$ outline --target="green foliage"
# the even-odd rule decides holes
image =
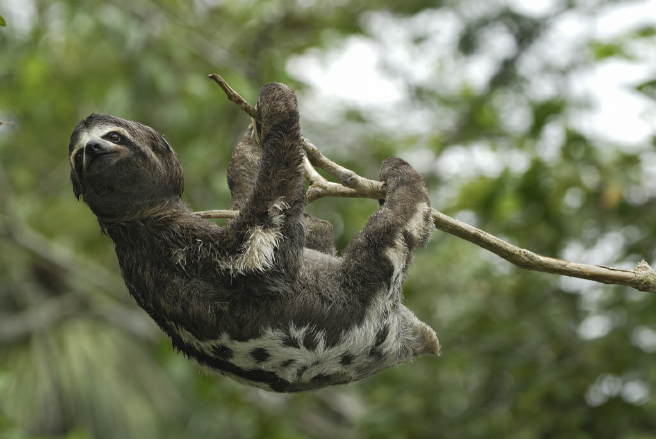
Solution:
[[[95,111],[140,121],[162,132],[181,158],[186,177],[185,198],[196,211],[230,206],[225,171],[233,148],[250,121],[206,75],[218,72],[252,104],[265,81],[285,81],[298,90],[302,108],[314,98],[309,87],[285,70],[290,57],[311,53],[321,56],[351,37],[374,41],[384,38],[368,27],[373,16],[404,22],[436,11],[459,21],[457,39],[439,57],[430,51],[432,33],[411,35],[406,44],[422,58],[433,56],[428,82],[417,82],[413,68],[396,59],[385,73],[397,78],[412,102],[394,109],[395,119],[420,108],[421,126],[392,130],[377,112],[345,104],[331,117],[302,116],[304,132],[330,159],[373,179],[383,158],[398,154],[422,169],[435,207],[536,253],[588,263],[630,267],[643,258],[652,263],[656,230],[653,173],[656,155],[652,144],[628,148],[584,134],[571,116],[587,104],[566,91],[578,71],[616,59],[637,61],[653,52],[656,33],[651,26],[630,30],[613,41],[584,40],[575,56],[528,71],[537,58],[525,58],[544,38],[557,16],[590,14],[586,6],[571,2],[543,20],[489,3],[484,15],[478,14],[479,1],[446,2],[377,0],[367,2],[251,1],[35,1],[30,26],[0,33],[0,121],[0,161],[0,438],[166,438],[483,437],[651,438],[656,430],[656,336],[655,315],[656,297],[626,288],[579,282],[521,270],[469,243],[437,231],[427,249],[418,253],[404,290],[407,305],[436,330],[444,350],[440,358],[422,358],[352,385],[305,395],[277,395],[247,388],[219,376],[208,376],[176,352],[126,293],[109,239],[101,235],[91,212],[73,197],[68,175],[67,142],[78,120]],[[375,200],[320,199],[308,210],[334,224],[338,248],[343,248],[377,207]],[[496,59],[484,85],[466,79],[463,65],[489,55],[489,40],[501,36],[511,50]],[[635,89],[654,100],[655,81],[649,78]]]
[[[652,80],[645,82],[635,87],[636,90],[642,93],[652,99],[656,100],[656,80]]]
[[[608,58],[613,57],[617,57],[628,58],[628,56],[625,52],[622,44],[616,44],[594,43],[591,48],[594,56],[595,60],[599,61]]]
[[[6,22],[5,18],[1,15],[0,16],[0,26],[6,27]]]

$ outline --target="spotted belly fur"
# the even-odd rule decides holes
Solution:
[[[390,306],[382,294],[380,301],[370,308],[362,324],[342,332],[337,344],[330,346],[325,342],[325,331],[311,326],[298,327],[292,322],[282,329],[263,328],[259,337],[243,341],[233,339],[225,333],[215,340],[199,340],[187,330],[174,323],[168,323],[169,330],[174,346],[192,358],[206,371],[217,371],[239,382],[272,391],[285,392],[311,391],[328,385],[343,384],[358,380],[384,369],[408,361],[413,357],[412,334],[407,334],[408,322],[403,322],[404,316],[415,317],[407,308],[400,312],[395,307],[406,308],[399,304]]]

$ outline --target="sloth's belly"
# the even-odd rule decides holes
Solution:
[[[394,365],[408,361],[412,358],[412,350],[404,343],[398,316],[387,314],[385,320],[372,321],[368,319],[361,325],[343,332],[336,344],[329,346],[325,343],[325,332],[308,326],[298,329],[291,321],[286,329],[263,329],[259,337],[246,340],[234,340],[227,334],[223,334],[217,339],[200,341],[183,328],[172,323],[170,333],[174,347],[193,359],[205,369],[213,370],[244,384],[278,392],[298,392],[309,391],[336,384],[344,384],[361,379]]]

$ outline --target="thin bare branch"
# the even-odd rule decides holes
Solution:
[[[335,163],[324,156],[318,149],[318,148],[307,139],[303,137],[303,147],[311,164],[324,170],[337,178],[342,186],[354,190],[352,191],[346,191],[329,186],[322,187],[322,196],[335,196],[384,199],[386,191],[385,185],[381,182],[367,179],[360,176],[354,172]],[[331,185],[341,186],[331,182]],[[308,193],[308,203],[311,202]],[[328,181],[319,176],[326,182]]]
[[[195,212],[195,214],[205,219],[234,219],[239,215],[239,211],[233,210],[210,210],[208,211],[203,211]]]
[[[624,285],[643,291],[656,292],[656,272],[644,261],[640,262],[634,270],[627,270],[595,265],[582,264],[541,256],[508,243],[488,233],[443,214],[433,209],[433,217],[436,228],[468,241],[492,252],[520,268],[560,275],[585,279],[602,283]]]
[[[508,243],[488,233],[443,214],[433,208],[433,217],[436,228],[468,241],[496,254],[520,268],[554,274],[580,278],[607,284],[625,285],[643,291],[656,292],[656,272],[644,261],[640,262],[634,270],[627,270],[595,265],[582,264],[541,256]],[[339,197],[385,199],[386,186],[378,181],[366,179],[326,158],[309,140],[304,138],[303,147],[307,155],[304,159],[305,178],[310,184],[308,190],[308,203],[323,197]],[[222,88],[230,100],[236,103],[253,118],[257,119],[257,111],[232,90],[219,75],[210,75]],[[204,218],[236,218],[238,211],[215,210],[195,213]],[[338,179],[340,184],[328,181],[316,171],[313,166],[323,169]]]
[[[218,74],[211,74],[207,76],[214,80],[220,86],[227,96],[229,100],[237,104],[243,110],[252,118],[257,121],[259,121],[259,113],[256,108],[253,107],[228,85],[226,81]]]
[[[320,198],[329,196],[330,197],[364,198],[368,198],[370,194],[360,193],[357,190],[345,187],[337,183],[331,182],[326,179],[317,172],[310,162],[309,158],[304,156],[305,177],[309,184],[307,191],[307,202],[308,204]]]

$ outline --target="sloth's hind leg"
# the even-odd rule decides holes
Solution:
[[[421,175],[402,159],[391,158],[382,163],[379,179],[387,184],[388,189],[386,199],[381,201],[381,207],[372,215],[362,231],[355,236],[344,253],[344,265],[345,279],[349,282],[360,285],[353,290],[366,294],[372,294],[383,289],[402,284],[412,259],[414,250],[426,244],[434,228],[429,200]]]

